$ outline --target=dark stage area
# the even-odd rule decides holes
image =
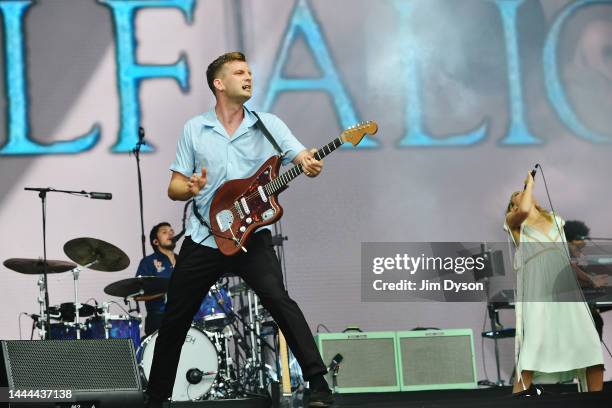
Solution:
[[[511,387],[504,387],[468,390],[444,390],[380,393],[337,394],[335,398],[335,407],[360,407],[383,408],[408,407],[414,408],[479,407],[494,407],[498,408],[517,407],[609,407],[612,402],[612,381],[604,384],[604,391],[600,393],[578,393],[575,384],[555,385],[543,385],[545,394],[539,397],[530,397],[516,398],[511,396]],[[216,407],[220,408],[261,407],[269,407],[274,406],[269,400],[253,398],[245,400],[234,400],[171,403],[171,407]],[[294,394],[293,398],[281,402],[280,407],[300,408],[308,405],[308,397]]]

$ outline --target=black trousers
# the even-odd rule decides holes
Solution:
[[[145,337],[150,335],[160,328],[163,317],[164,312],[148,312],[147,310],[147,314],[145,320]]]
[[[308,325],[297,303],[290,298],[284,286],[280,264],[273,249],[270,231],[264,230],[254,234],[246,246],[248,253],[241,252],[231,257],[223,255],[219,250],[194,243],[188,236],[184,241],[169,285],[166,308],[156,343],[147,392],[151,396],[158,399],[165,399],[171,396],[182,346],[193,318],[203,299],[213,284],[225,273],[232,273],[241,277],[258,295],[262,304],[271,314],[282,331],[290,348],[300,364],[305,379],[309,379],[316,375],[326,373],[326,368],[321,358]]]

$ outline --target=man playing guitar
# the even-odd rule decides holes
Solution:
[[[263,227],[253,234],[243,250],[232,256],[226,256],[219,251],[210,227],[209,210],[214,194],[225,181],[248,177],[277,152],[264,135],[256,115],[242,105],[252,97],[252,76],[244,55],[238,52],[231,52],[220,56],[209,65],[206,73],[208,84],[216,99],[215,108],[188,121],[178,142],[176,158],[170,168],[172,175],[167,194],[171,199],[185,201],[193,198],[195,211],[189,218],[185,240],[180,251],[167,295],[166,309],[159,332],[152,365],[147,392],[148,407],[157,407],[171,395],[182,346],[193,317],[211,286],[225,273],[232,273],[240,276],[258,294],[264,307],[271,313],[301,366],[304,377],[311,384],[310,406],[327,407],[334,401],[324,376],[327,371],[318,351],[307,323],[298,305],[289,297],[284,285],[280,265],[273,249],[269,227]],[[306,150],[281,120],[273,114],[259,113],[258,115],[283,152],[283,164],[300,164],[308,177],[315,177],[322,171],[323,163],[315,159],[312,151]]]

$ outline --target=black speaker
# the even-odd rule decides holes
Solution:
[[[89,340],[1,341],[2,355],[0,370],[0,389],[4,390],[0,398],[0,404],[9,402],[10,406],[20,407],[24,402],[29,407],[87,407],[106,408],[143,407],[143,398],[133,344],[130,339]]]

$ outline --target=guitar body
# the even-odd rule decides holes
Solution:
[[[280,219],[283,213],[283,209],[278,203],[277,194],[267,195],[263,187],[272,180],[278,177],[281,162],[279,156],[272,156],[249,178],[226,181],[218,190],[212,201],[209,215],[211,228],[220,251],[225,255],[231,256],[242,250],[251,234],[260,227],[274,223]]]
[[[289,182],[304,172],[301,164],[297,164],[291,169],[279,176],[281,161],[278,156],[271,156],[250,178],[227,181],[218,189],[213,198],[209,214],[210,224],[214,238],[218,247],[223,254],[230,256],[242,251],[247,252],[245,245],[251,234],[260,227],[274,223],[281,218],[283,211],[277,200],[278,195],[287,188]],[[375,134],[379,128],[376,122],[369,121],[344,130],[340,136],[318,150],[313,156],[315,160],[321,160],[346,142],[350,142],[354,146],[360,143],[366,134]]]

